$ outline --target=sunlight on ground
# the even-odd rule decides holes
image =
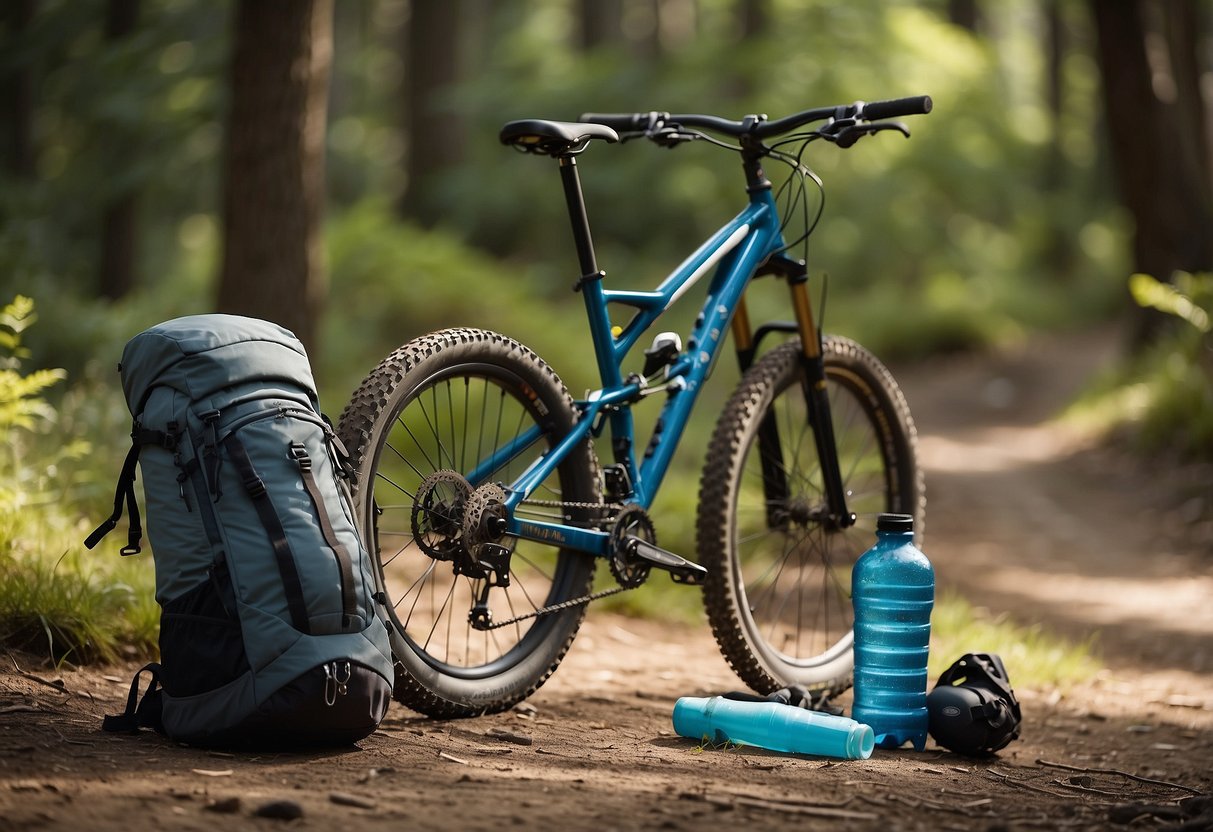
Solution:
[[[1055,459],[1084,447],[1091,439],[1077,430],[1065,430],[1051,424],[1029,427],[1012,427],[1002,426],[954,432],[950,436],[934,435],[920,435],[918,447],[919,463],[928,471],[963,473],[995,473]]]

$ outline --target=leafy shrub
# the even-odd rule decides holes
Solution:
[[[126,648],[146,653],[155,642],[157,627],[156,612],[147,565],[82,558],[79,543],[85,533],[79,513],[82,480],[75,469],[93,450],[87,439],[71,437],[59,430],[64,421],[61,410],[51,405],[42,394],[67,377],[62,369],[45,369],[22,373],[22,364],[30,356],[21,336],[36,319],[33,300],[19,295],[0,312],[0,429],[10,438],[0,449],[0,642],[45,653],[55,660],[114,659]]]

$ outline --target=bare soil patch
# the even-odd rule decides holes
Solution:
[[[1099,448],[1048,420],[1088,374],[1107,359],[1113,341],[1101,332],[996,356],[954,358],[899,374],[919,425],[928,480],[927,552],[935,563],[941,589],[954,589],[976,604],[1081,640],[1094,632],[1107,671],[1064,692],[1015,684],[1024,708],[1023,738],[993,760],[975,761],[930,746],[925,753],[878,751],[870,760],[845,762],[743,749],[704,749],[673,734],[669,716],[676,697],[739,689],[705,625],[686,627],[631,620],[592,609],[571,653],[551,681],[528,702],[508,713],[459,722],[433,722],[395,705],[381,729],[354,749],[312,754],[225,754],[183,747],[155,735],[111,736],[99,732],[101,715],[122,710],[133,666],[63,671],[37,666],[30,656],[0,656],[0,829],[248,828],[471,829],[535,828],[670,829],[765,828],[834,829],[1213,829],[1213,666],[1213,573],[1203,500],[1213,493],[1213,476],[1197,467],[1151,467]],[[275,802],[289,819],[256,815]]]

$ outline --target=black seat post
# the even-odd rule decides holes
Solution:
[[[614,339],[604,297],[601,280],[606,274],[598,269],[585,204],[575,160],[572,156],[560,156],[559,160],[562,182],[578,255],[581,274],[574,288],[582,293],[590,325],[599,371],[604,384],[611,387],[621,383],[621,374],[610,347]]]
[[[563,187],[580,265],[582,282],[594,279],[599,270],[597,265],[587,213],[576,164],[576,159],[572,156],[561,156],[559,162]]]

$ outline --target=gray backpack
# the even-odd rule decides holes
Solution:
[[[343,449],[319,408],[306,351],[290,332],[269,322],[227,315],[200,315],[168,321],[139,334],[126,345],[119,368],[127,402],[134,418],[131,447],[119,479],[113,515],[85,541],[90,550],[116,525],[126,504],[130,530],[123,556],[139,553],[142,533],[134,489],[137,461],[141,472],[161,613],[160,661],[136,673],[125,714],[105,718],[104,730],[131,731],[148,726],[192,744],[237,746],[345,744],[374,732],[390,704],[393,669],[385,621],[378,613],[372,567],[354,519]],[[137,703],[141,674],[153,676],[147,694]]]

